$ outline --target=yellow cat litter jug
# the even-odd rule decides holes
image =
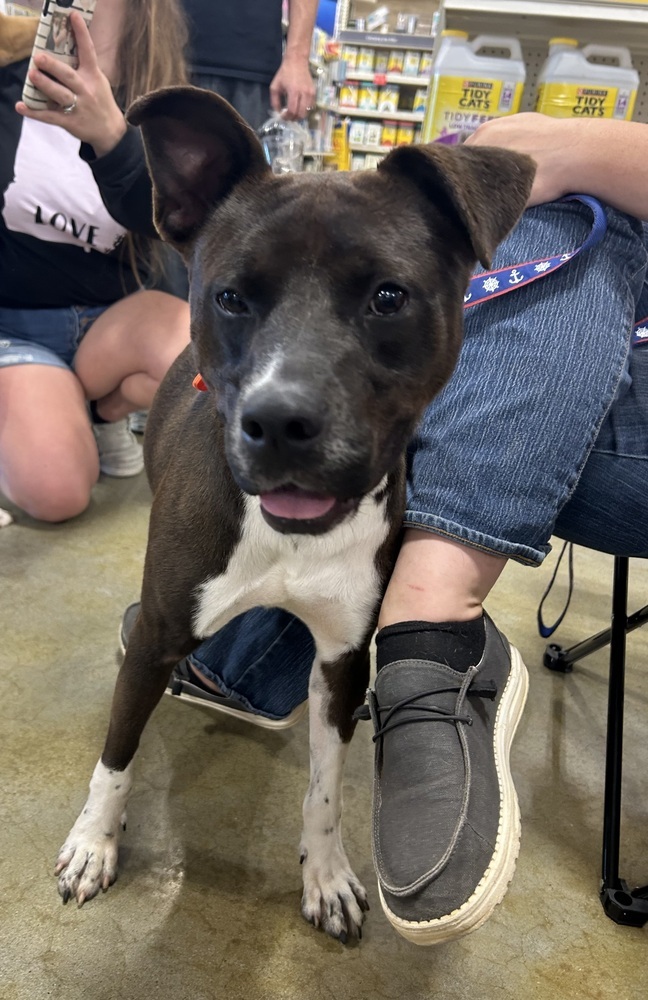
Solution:
[[[602,118],[631,119],[639,83],[638,72],[633,68],[629,50],[623,47],[592,44],[579,48],[576,39],[556,38],[549,41],[549,55],[540,73],[536,111],[558,118]],[[596,58],[614,59],[615,65],[603,64],[591,61]]]
[[[526,73],[520,45],[517,39],[482,34],[470,42],[468,34],[461,31],[447,30],[442,32],[438,50],[434,59],[432,79],[422,133],[422,142],[429,142],[452,133],[471,132],[485,121],[517,112],[521,102]],[[509,52],[508,57],[479,54],[485,47],[503,49]]]

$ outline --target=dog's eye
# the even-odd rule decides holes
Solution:
[[[385,283],[379,287],[373,296],[369,304],[369,311],[375,315],[383,317],[395,315],[404,307],[408,300],[408,295],[406,291],[400,287],[392,283]]]
[[[215,297],[217,304],[221,310],[232,315],[243,315],[249,312],[247,305],[242,297],[235,291],[231,289],[226,289],[221,292],[217,293]]]

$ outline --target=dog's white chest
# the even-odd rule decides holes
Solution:
[[[324,535],[282,535],[270,528],[263,518],[257,498],[247,497],[241,537],[233,552],[225,573],[205,581],[199,588],[194,623],[195,634],[203,639],[224,626],[228,620],[253,607],[262,606],[284,608],[301,618],[320,642],[339,650],[340,644],[354,646],[362,639],[369,618],[380,596],[381,584],[375,563],[376,554],[388,531],[384,502],[368,496],[363,499],[355,516]]]

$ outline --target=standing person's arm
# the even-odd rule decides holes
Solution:
[[[286,117],[290,119],[304,119],[315,100],[315,87],[309,66],[309,58],[312,38],[318,6],[318,0],[289,0],[289,22],[285,52],[281,65],[270,86],[271,104],[276,112],[286,108]]]
[[[597,197],[619,210],[648,221],[648,124],[608,119],[592,120],[556,119],[539,114],[527,113],[492,120],[479,127],[466,142],[473,145],[495,146],[529,154],[538,164],[529,205],[533,205],[557,199],[568,193],[584,193]]]

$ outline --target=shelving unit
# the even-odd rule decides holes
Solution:
[[[648,4],[636,3],[598,2],[551,0],[441,0],[439,11],[439,30],[446,28],[468,31],[471,35],[486,34],[515,35],[520,41],[527,69],[527,78],[521,110],[526,111],[532,110],[535,104],[538,75],[546,57],[548,39],[555,36],[575,37],[584,44],[589,43],[625,46],[630,50],[634,67],[640,75],[640,87],[635,107],[634,120],[648,122]]]
[[[429,86],[430,76],[424,76],[403,75],[390,73],[380,74],[388,84],[417,86],[422,88]],[[347,70],[346,75],[347,80],[370,82],[374,80],[376,73],[369,71]]]
[[[335,35],[340,44],[379,49],[414,49],[434,55],[438,37],[444,28],[463,30],[473,37],[480,34],[518,37],[521,45],[527,72],[521,111],[533,110],[536,101],[538,76],[547,56],[549,39],[556,36],[576,37],[582,44],[622,45],[629,49],[640,80],[634,115],[635,120],[648,123],[648,3],[586,0],[439,0],[436,16],[436,36],[357,31],[348,28],[352,5],[354,14],[360,9],[357,0],[338,0]],[[333,104],[328,109],[337,115],[357,119],[421,123],[424,117],[424,112],[382,112]],[[417,77],[396,73],[381,74],[382,81],[395,86],[429,86],[429,77]],[[352,154],[384,155],[392,146],[359,143],[351,143]],[[375,79],[375,73],[361,69],[348,69],[344,80],[369,83]],[[362,14],[368,14],[375,6],[362,3]],[[435,10],[435,3],[425,6],[428,15]],[[485,49],[495,55],[500,52]]]
[[[328,108],[343,116],[349,116],[379,120],[396,121],[401,121],[411,123],[422,123],[424,116],[422,112],[386,111],[377,111],[357,107],[337,106]]]
[[[429,69],[435,41],[431,34],[407,34],[391,30],[360,31],[349,27],[351,0],[340,0],[337,7],[335,31],[335,38],[340,47],[342,60],[346,65],[345,77],[339,80],[337,88],[338,100],[327,107],[341,118],[348,118],[355,122],[366,121],[366,129],[373,137],[366,142],[361,141],[362,125],[351,127],[358,141],[351,140],[352,170],[363,165],[362,156],[366,154],[372,161],[385,155],[395,144],[395,127],[403,126],[399,142],[414,142],[417,138],[417,129],[423,123],[425,101],[430,82],[430,72],[416,72],[416,58],[425,58]],[[372,50],[374,62],[373,69],[363,65],[354,65],[351,59],[345,57],[350,48],[362,59],[362,50]],[[397,105],[394,101],[393,108],[386,108],[380,98],[385,96],[383,88],[398,88]],[[351,90],[355,84],[359,90],[357,104],[338,99],[346,86]],[[377,89],[378,107],[372,107],[366,90],[373,84]],[[413,53],[409,61],[413,71],[404,73],[398,64],[407,59],[406,53]],[[427,14],[430,28],[434,4],[419,5]],[[371,14],[372,6],[364,3],[364,13]],[[385,66],[389,52],[389,62],[397,64],[395,68]],[[381,122],[382,127],[377,134],[376,128]],[[394,27],[393,15],[389,26]],[[354,14],[359,6],[355,3]]]

